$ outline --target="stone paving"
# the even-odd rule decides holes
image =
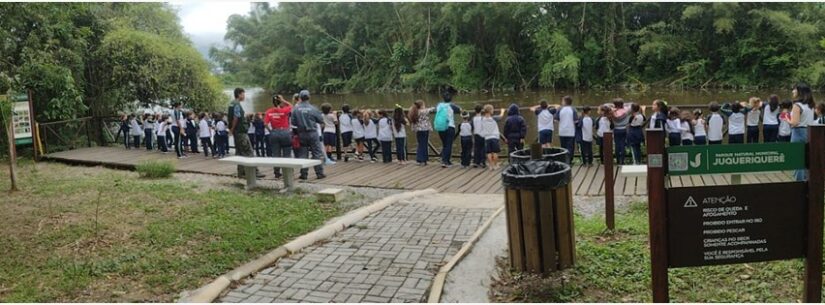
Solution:
[[[220,298],[220,302],[278,303],[295,302],[313,302],[317,303],[334,302],[425,302],[433,279],[441,265],[448,261],[494,211],[490,206],[472,207],[462,207],[432,204],[432,197],[424,196],[392,205],[366,218],[355,225],[341,232],[325,243],[309,247],[298,253],[278,261],[275,266],[263,270]]]

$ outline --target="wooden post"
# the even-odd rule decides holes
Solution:
[[[6,132],[8,141],[9,155],[10,160],[9,164],[11,185],[10,190],[11,192],[18,191],[17,183],[16,178],[16,147],[14,138],[13,125],[13,105],[10,99],[6,101],[12,107],[8,117],[3,117],[6,121]]]
[[[608,131],[603,134],[602,157],[604,168],[605,208],[605,217],[606,225],[609,230],[614,230],[614,187],[615,185],[613,159],[613,131]]]
[[[336,156],[337,160],[341,160],[342,158],[342,153],[341,148],[342,150],[341,141],[340,120],[337,120],[339,121],[335,123],[336,145]]]
[[[808,182],[807,232],[804,287],[803,292],[804,296],[803,301],[807,303],[820,303],[822,298],[822,285],[823,277],[822,273],[823,253],[823,194],[825,190],[825,158],[822,154],[825,149],[825,125],[809,125],[808,130],[807,160],[808,168]]]
[[[648,163],[647,184],[648,191],[649,219],[649,239],[651,255],[651,278],[653,302],[660,303],[669,302],[668,281],[668,257],[667,253],[666,202],[665,177],[665,158],[664,131],[660,129],[646,129]]]
[[[530,145],[530,150],[531,156],[531,160],[540,160],[544,157],[542,157],[543,150],[541,144],[535,143]]]

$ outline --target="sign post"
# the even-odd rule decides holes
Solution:
[[[823,253],[823,203],[825,188],[825,158],[822,154],[825,149],[825,125],[809,125],[808,130],[808,166],[807,197],[807,231],[804,290],[803,288],[804,302],[809,303],[819,303],[822,299],[822,285],[823,277],[822,273]]]
[[[665,150],[664,141],[665,137],[664,130],[660,129],[650,129],[646,131],[648,162],[647,184],[648,192],[649,232],[649,239],[651,255],[651,270],[653,298],[654,303],[663,303],[669,301],[668,280],[667,229],[666,219],[667,215],[665,187],[665,170],[663,162]]]
[[[615,223],[614,218],[614,187],[615,183],[613,155],[613,133],[609,131],[603,133],[602,159],[604,170],[605,206],[605,220],[607,229],[614,230]]]

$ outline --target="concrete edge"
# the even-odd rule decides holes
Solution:
[[[495,218],[504,210],[504,205],[495,211],[491,216],[471,237],[462,247],[446,264],[441,267],[433,281],[433,283],[430,287],[430,293],[427,302],[430,303],[439,303],[443,291],[443,287],[448,274],[457,263],[460,262],[469,251],[480,238],[483,233],[491,226]]]
[[[332,222],[320,228],[299,237],[252,261],[246,263],[220,276],[208,284],[193,291],[188,295],[178,300],[177,303],[211,303],[221,295],[233,282],[237,282],[273,264],[280,258],[297,252],[308,246],[329,238],[373,213],[381,210],[394,203],[419,196],[437,193],[435,189],[411,191],[392,195],[377,200],[371,204],[352,211]]]

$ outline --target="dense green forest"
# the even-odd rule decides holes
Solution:
[[[18,92],[32,91],[39,122],[60,120],[90,115],[110,115],[134,106],[136,100],[141,104],[166,104],[172,101],[183,101],[193,108],[212,109],[226,102],[219,82],[209,71],[208,63],[194,48],[182,30],[175,11],[164,3],[1,3],[0,8],[0,95],[10,90]]]
[[[262,3],[247,16],[234,15],[229,19],[226,39],[232,43],[228,48],[211,49],[210,56],[234,77],[277,91],[294,90],[307,87],[317,91],[334,92],[413,90],[431,90],[444,85],[451,85],[462,90],[516,90],[532,88],[595,88],[665,86],[684,87],[763,87],[786,86],[800,79],[818,87],[825,85],[825,9],[822,3],[280,3],[277,9]]]

